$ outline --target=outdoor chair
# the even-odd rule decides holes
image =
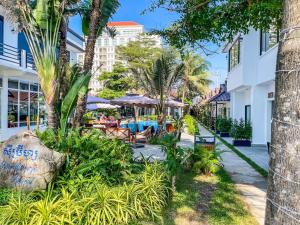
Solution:
[[[105,128],[104,131],[105,129],[105,134],[107,138],[115,138],[121,140],[127,141],[129,142],[131,141],[131,137],[130,130],[129,128],[117,128],[113,127],[111,128]]]
[[[146,143],[149,141],[152,136],[152,126],[149,126],[147,129],[141,132],[136,134],[135,141],[135,142]]]

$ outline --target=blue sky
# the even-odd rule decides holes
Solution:
[[[141,12],[149,7],[152,1],[146,0],[120,0],[121,5],[117,12],[111,20],[114,21],[134,21],[144,25],[146,31],[153,29],[161,29],[167,27],[174,21],[179,17],[175,14],[163,9],[158,9],[153,12],[148,12],[144,15],[141,15]],[[225,54],[217,53],[208,57],[203,54],[201,55],[204,57],[211,63],[210,72],[212,74],[211,78],[214,82],[214,87],[219,83],[224,81],[226,77],[227,65]],[[76,16],[70,20],[70,27],[77,32],[81,34],[80,17]],[[209,46],[215,50],[219,48],[215,46],[211,45]]]

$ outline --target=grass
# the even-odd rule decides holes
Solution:
[[[264,177],[267,178],[268,176],[268,172],[257,164],[252,160],[241,152],[231,144],[229,143],[221,137],[217,135],[216,134],[216,133],[212,131],[208,128],[202,124],[200,124],[204,127],[217,138],[226,146],[234,152],[242,159],[245,161],[253,168]]]
[[[257,225],[255,218],[251,216],[246,205],[242,201],[239,194],[235,188],[233,183],[228,174],[221,168],[215,175],[211,176],[200,175],[192,172],[184,172],[179,174],[177,179],[176,190],[171,201],[168,206],[164,211],[161,223],[156,223],[142,222],[134,225],[155,225],[159,224],[170,225],[202,225],[206,224],[217,225]]]

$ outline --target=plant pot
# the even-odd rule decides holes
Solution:
[[[233,144],[234,146],[238,146],[251,147],[251,141],[249,140],[233,140]]]
[[[220,137],[230,137],[229,132],[220,132]]]

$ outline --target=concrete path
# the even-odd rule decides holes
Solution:
[[[269,156],[268,152],[267,147],[261,146],[243,147],[235,147],[242,153],[253,161],[262,168],[268,171],[269,165]],[[232,138],[228,137],[230,138],[222,138],[225,140],[229,143],[232,144]]]
[[[179,143],[177,145],[183,148],[194,148],[194,136],[183,132],[181,135],[181,139]]]
[[[266,195],[267,183],[266,179],[257,172],[246,162],[238,156],[227,147],[219,141],[217,139],[218,148],[225,151],[222,156],[224,168],[228,173],[231,177],[234,182],[237,189],[241,194],[243,201],[249,206],[249,210],[251,214],[255,217],[259,224],[263,225],[264,223],[266,202]],[[200,134],[204,136],[211,135],[203,126],[199,126]]]
[[[147,159],[149,158],[151,162],[158,160],[158,161],[162,161],[166,159],[166,155],[165,154],[162,150],[160,145],[156,145],[144,144],[146,145],[142,148],[134,148],[134,158],[137,160],[139,160],[143,158]],[[177,145],[183,148],[193,148],[194,146],[194,136],[190,135],[186,133],[182,133],[181,138],[181,140]]]

